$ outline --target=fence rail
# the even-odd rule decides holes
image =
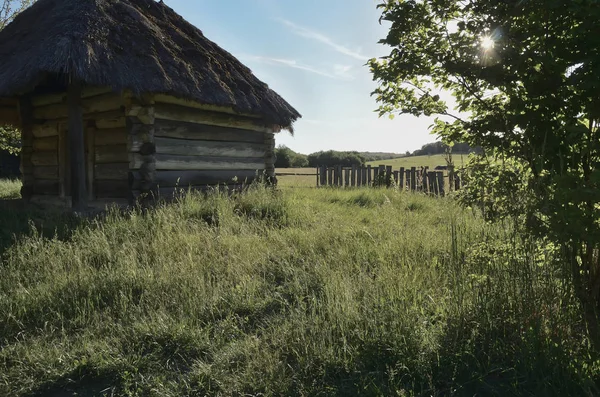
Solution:
[[[461,171],[450,168],[446,171],[434,170],[430,171],[428,167],[417,167],[393,169],[393,167],[384,165],[374,166],[354,166],[350,167],[336,166],[331,167],[323,166],[317,167],[317,174],[307,174],[316,176],[316,185],[322,187],[328,186],[335,187],[390,187],[394,186],[402,190],[428,193],[433,195],[444,196],[447,192],[459,190],[461,186]]]

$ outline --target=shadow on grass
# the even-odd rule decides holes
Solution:
[[[21,236],[30,234],[34,230],[46,237],[57,237],[62,240],[69,238],[74,230],[84,221],[82,218],[66,212],[62,212],[58,210],[48,210],[33,206],[25,206],[21,199],[10,199],[6,200],[0,200],[0,258]]]
[[[32,397],[71,397],[80,396],[109,397],[117,395],[115,393],[122,385],[121,375],[115,371],[110,371],[98,373],[93,369],[79,368],[61,377],[50,384],[43,385],[29,394]]]

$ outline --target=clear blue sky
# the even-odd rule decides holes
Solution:
[[[386,27],[378,23],[377,0],[165,0],[167,4],[202,31],[206,36],[242,61],[262,80],[294,106],[304,116],[295,124],[295,137],[284,131],[277,135],[277,144],[284,144],[297,151],[306,154],[323,149],[398,152],[412,151],[437,139],[427,130],[432,119],[403,116],[391,120],[386,117],[380,119],[374,111],[377,107],[376,101],[370,94],[376,86],[365,63],[370,58],[385,55],[388,49],[376,42],[387,34]]]

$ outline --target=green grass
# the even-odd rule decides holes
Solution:
[[[383,165],[390,165],[397,169],[401,167],[409,168],[412,167],[428,167],[432,169],[439,165],[443,166],[447,165],[444,155],[432,155],[430,156],[423,156],[405,157],[393,159],[375,161],[367,163],[374,166]],[[453,161],[456,167],[460,167],[467,164],[469,155],[453,154]]]
[[[577,309],[569,293],[554,274],[551,251],[547,247],[517,239],[507,228],[483,223],[476,214],[458,207],[450,198],[437,199],[389,190],[287,189],[279,192],[257,189],[231,199],[218,194],[194,196],[146,212],[112,213],[93,221],[64,219],[66,227],[50,235],[48,227],[61,225],[61,218],[34,218],[39,227],[5,243],[0,272],[0,396],[199,396],[294,395],[298,396],[581,395],[597,394],[598,366],[587,342]]]
[[[5,199],[16,199],[20,198],[21,181],[14,179],[0,179],[0,200]]]

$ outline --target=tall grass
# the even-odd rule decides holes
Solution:
[[[21,182],[17,179],[0,179],[0,200],[5,199],[17,199],[21,197],[20,192],[21,186]]]
[[[568,288],[554,272],[552,247],[518,238],[507,226],[485,224],[474,213],[458,208],[453,201],[378,189],[276,191],[258,189],[230,198],[216,192],[207,196],[191,195],[148,212],[134,211],[123,215],[114,210],[104,217],[71,225],[70,233],[51,237],[34,230],[14,241],[5,251],[0,268],[0,395],[20,396],[41,395],[122,395],[126,396],[279,395],[317,396],[322,395],[581,395],[597,393],[598,364],[592,354]]]

